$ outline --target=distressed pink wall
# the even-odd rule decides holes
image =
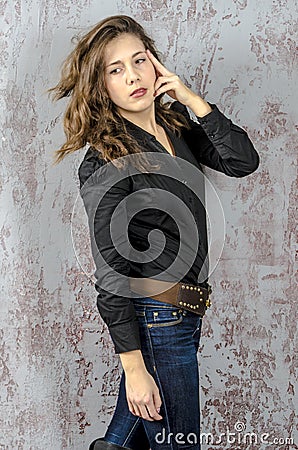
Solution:
[[[0,398],[0,450],[74,449],[81,450],[95,437],[102,435],[111,416],[116,399],[120,370],[118,357],[114,355],[105,327],[99,319],[95,305],[96,297],[92,282],[85,274],[77,255],[79,238],[71,232],[71,221],[76,221],[73,211],[78,192],[77,168],[84,151],[68,158],[56,168],[52,166],[52,153],[63,141],[61,115],[65,104],[51,105],[44,91],[57,81],[59,66],[71,48],[70,39],[74,34],[104,17],[118,12],[132,15],[141,21],[156,40],[170,68],[238,123],[245,126],[261,155],[261,165],[257,172],[244,180],[231,179],[209,172],[222,201],[227,221],[226,243],[221,260],[212,278],[214,290],[213,305],[204,321],[200,355],[202,431],[213,433],[215,442],[228,426],[231,433],[245,425],[246,432],[267,433],[280,440],[280,445],[229,443],[224,437],[221,444],[206,445],[204,449],[283,449],[298,448],[297,429],[294,400],[297,387],[295,376],[297,368],[297,315],[294,265],[296,173],[295,123],[297,80],[294,35],[295,1],[269,0],[196,1],[192,0],[120,0],[32,1],[1,2],[1,101],[2,138],[0,192],[1,225],[0,232],[1,265]],[[292,436],[297,444],[282,443]]]

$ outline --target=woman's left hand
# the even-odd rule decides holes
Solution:
[[[164,67],[154,56],[149,50],[146,50],[147,55],[150,60],[154,66],[157,74],[157,79],[155,85],[155,96],[159,96],[161,94],[166,93],[174,99],[187,106],[196,98],[201,98],[197,95],[184,84],[177,75],[171,72]]]

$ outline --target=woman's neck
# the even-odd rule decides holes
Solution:
[[[121,116],[143,129],[149,133],[155,136],[158,134],[158,125],[156,121],[154,104],[153,106],[154,107],[149,110],[147,110],[139,112],[134,112],[122,110],[120,112]]]

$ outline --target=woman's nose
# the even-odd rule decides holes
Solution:
[[[127,83],[130,85],[139,80],[140,80],[140,76],[136,70],[132,67],[126,69],[127,79]]]

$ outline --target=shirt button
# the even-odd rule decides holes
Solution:
[[[212,138],[214,138],[216,136],[212,133],[211,133],[208,135]]]

